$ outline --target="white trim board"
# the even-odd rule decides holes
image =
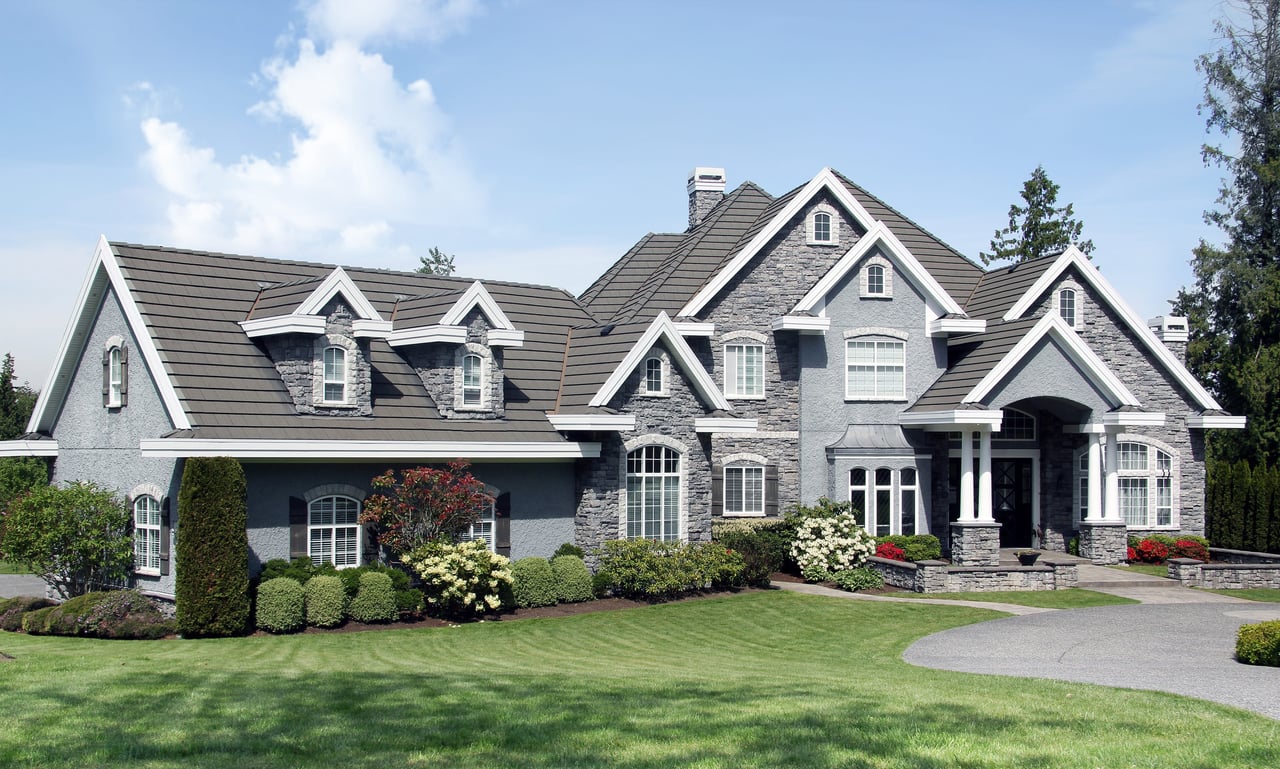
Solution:
[[[371,459],[403,459],[407,460],[464,458],[476,461],[514,459],[539,460],[595,458],[600,454],[600,443],[585,442],[413,441],[263,440],[162,438],[140,441],[142,456],[176,458],[185,457],[228,456],[245,459],[303,459],[326,460]]]
[[[0,457],[57,457],[59,448],[56,440],[33,440],[15,439],[7,441],[0,441]]]
[[[337,293],[342,293],[350,304],[353,311],[360,319],[379,321],[384,320],[381,316],[343,269],[339,265],[324,280],[298,307],[292,315],[317,315],[324,307]]]
[[[673,359],[679,362],[681,369],[707,404],[718,410],[732,411],[732,407],[665,312],[660,312],[618,365],[588,404],[592,407],[602,407],[606,405],[659,339],[666,343]]]

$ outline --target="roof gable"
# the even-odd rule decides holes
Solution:
[[[663,342],[694,388],[708,405],[717,410],[732,411],[732,408],[712,379],[665,312],[660,312],[632,346],[601,387],[588,403],[589,407],[603,407],[613,398],[631,373],[641,362],[649,350],[659,341]]]
[[[250,318],[239,323],[250,338],[289,333],[324,334],[326,319],[321,314],[325,306],[338,296],[342,296],[356,317],[353,324],[353,334],[358,337],[384,336],[390,332],[391,323],[385,320],[341,266],[334,268],[291,312],[259,318]],[[304,281],[298,286],[304,286],[313,281]],[[289,286],[281,286],[287,292]]]

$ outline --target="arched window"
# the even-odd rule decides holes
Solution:
[[[756,341],[754,337],[735,340],[724,345],[724,394],[730,398],[763,398],[765,394],[764,366],[765,356],[765,347],[762,341]]]
[[[867,295],[883,295],[885,291],[885,270],[883,266],[879,265],[870,265],[867,270]]]
[[[347,352],[344,348],[337,346],[329,346],[324,349],[323,356],[323,401],[330,403],[345,403],[347,399]]]
[[[466,354],[462,360],[462,404],[469,406],[480,406],[483,402],[483,358],[476,354]]]
[[[666,395],[665,361],[660,357],[652,356],[645,360],[644,377],[641,392],[647,395]]]
[[[626,537],[673,541],[680,538],[680,471],[681,455],[674,449],[661,445],[647,445],[636,448],[626,455]]]
[[[1117,499],[1120,516],[1128,527],[1139,529],[1175,528],[1179,525],[1179,491],[1176,481],[1178,459],[1176,453],[1154,444],[1130,439],[1117,441]],[[1077,522],[1087,517],[1089,463],[1086,446],[1076,454],[1076,482],[1074,492],[1074,510]],[[1102,448],[1104,460],[1099,469],[1105,468],[1105,456],[1112,448],[1105,442]]]
[[[103,406],[107,408],[121,408],[127,404],[128,379],[128,349],[122,336],[116,335],[108,339],[103,350],[102,359],[103,372],[102,385]]]
[[[310,502],[308,506],[308,554],[314,564],[330,563],[339,568],[359,566],[362,529],[358,522],[361,502],[350,497],[333,495],[321,497]]]
[[[814,214],[814,240],[818,242],[829,242],[831,239],[831,218],[830,214],[823,212]]]
[[[807,243],[813,245],[837,245],[839,239],[838,220],[835,215],[835,209],[827,204],[823,203],[814,207],[809,214],[807,220]]]
[[[1073,328],[1077,328],[1077,292],[1071,288],[1062,288],[1058,294],[1058,313],[1067,325]]]
[[[159,500],[149,494],[142,494],[133,498],[133,517],[134,567],[136,571],[158,575],[161,569],[161,509]]]
[[[868,258],[859,270],[859,277],[860,297],[864,299],[891,299],[893,294],[893,271],[892,264],[885,258],[878,253]]]
[[[996,439],[1011,440],[1036,440],[1036,418],[1030,414],[1014,408],[1004,408],[1002,412],[1002,418],[1000,430],[991,436]]]

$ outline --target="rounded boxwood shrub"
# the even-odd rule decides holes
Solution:
[[[300,585],[304,585],[313,577],[323,575],[333,576],[340,574],[332,564],[327,562],[314,564],[309,556],[301,556],[290,561],[282,558],[272,559],[266,562],[257,578],[262,582],[279,577],[288,577],[297,581]]]
[[[514,562],[511,567],[513,580],[512,589],[514,600],[518,607],[526,608],[555,605],[557,601],[557,593],[555,576],[548,559],[537,557],[527,557]]]
[[[877,570],[865,566],[836,573],[834,579],[837,585],[846,590],[853,592],[864,590],[880,588],[884,586],[883,575]]]
[[[1280,667],[1280,619],[1261,623],[1242,625],[1238,630],[1235,653],[1240,662],[1248,664]]]
[[[305,589],[295,579],[288,577],[275,577],[262,582],[258,587],[255,623],[257,627],[272,633],[286,633],[295,632],[305,627]]]
[[[398,618],[398,611],[391,577],[388,574],[370,571],[361,575],[358,590],[348,609],[348,616],[353,620],[364,623],[375,623],[392,622]]]
[[[306,621],[308,625],[325,628],[336,627],[345,620],[348,600],[342,580],[338,576],[322,575],[314,577],[306,583],[305,589],[306,605]]]
[[[186,637],[223,637],[241,634],[248,628],[250,620],[248,560],[246,482],[243,469],[235,459],[227,457],[193,457],[185,460],[178,505],[177,570],[175,580],[177,623],[180,632]]]
[[[110,591],[90,609],[79,618],[79,625],[84,635],[98,638],[119,639],[159,639],[176,632],[176,626],[173,620],[165,616],[153,601],[135,589]]]
[[[564,555],[572,555],[581,558],[585,558],[586,553],[584,549],[571,543],[566,542],[558,547],[549,560],[553,560],[557,557]]]
[[[555,581],[556,597],[559,602],[572,603],[590,600],[594,597],[592,581],[592,576],[582,557],[570,554],[555,556],[550,562]]]

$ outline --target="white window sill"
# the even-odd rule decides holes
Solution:
[[[860,296],[860,299],[865,300],[890,300],[893,298],[891,294],[865,294]]]
[[[765,517],[765,513],[761,511],[759,512],[724,512],[721,517],[728,518],[761,518]]]
[[[105,405],[104,408],[109,409],[119,409],[123,408],[123,404],[120,402],[110,402]]]
[[[762,401],[766,399],[766,395],[736,395],[726,394],[726,399],[732,400],[755,401]]]
[[[811,239],[807,239],[806,243],[807,245],[824,246],[839,246],[839,239],[822,241]]]
[[[159,569],[142,568],[136,568],[132,571],[134,575],[141,576],[158,577],[162,575]]]
[[[454,409],[455,411],[477,413],[490,413],[494,410],[491,407],[484,405],[466,404],[468,405],[457,404]]]
[[[904,403],[908,401],[905,396],[873,397],[846,396],[844,400],[848,403],[865,402],[874,402],[885,403],[900,402]]]
[[[341,402],[321,401],[314,404],[317,408],[355,409],[358,408],[358,404],[351,403],[343,401]]]
[[[671,397],[669,392],[639,392],[638,396],[642,397],[653,398],[667,398]]]

